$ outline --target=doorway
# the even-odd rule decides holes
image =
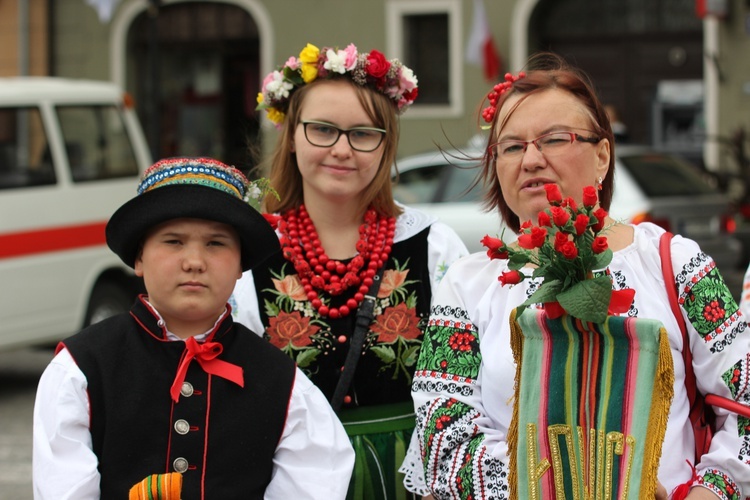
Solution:
[[[258,144],[260,127],[255,98],[259,90],[259,58],[260,42],[256,23],[247,11],[235,5],[208,1],[201,2],[170,3],[155,10],[147,10],[135,17],[128,33],[127,44],[128,64],[135,77],[134,94],[139,117],[143,124],[155,159],[177,156],[209,156],[235,166],[247,174],[258,161],[253,147]]]

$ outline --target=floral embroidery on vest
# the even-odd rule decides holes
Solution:
[[[417,294],[407,289],[407,285],[415,282],[407,279],[409,273],[408,260],[402,265],[394,259],[395,269],[384,270],[374,309],[374,318],[365,337],[363,349],[376,355],[382,363],[381,371],[390,371],[395,379],[400,373],[410,382],[412,372],[418,356],[425,319],[421,319],[416,312]],[[318,357],[333,350],[340,341],[331,328],[330,319],[319,315],[308,300],[299,278],[292,266],[285,264],[278,274],[272,271],[271,276],[274,287],[262,291],[276,297],[273,301],[264,298],[264,307],[269,323],[265,333],[266,338],[289,355],[300,368],[308,372]]]

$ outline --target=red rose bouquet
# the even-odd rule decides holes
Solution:
[[[497,279],[504,285],[514,285],[530,277],[519,271],[524,267],[530,265],[535,267],[531,277],[543,277],[544,281],[537,291],[518,308],[518,315],[529,305],[542,303],[550,318],[558,317],[564,312],[583,321],[598,323],[603,322],[609,314],[616,314],[627,311],[633,298],[634,290],[613,291],[609,277],[603,274],[594,277],[593,271],[605,269],[612,259],[612,252],[608,247],[605,224],[607,211],[597,207],[598,198],[596,189],[590,185],[583,189],[582,205],[578,206],[572,198],[563,198],[557,184],[546,184],[545,188],[550,207],[539,213],[537,226],[530,221],[523,223],[516,243],[509,247],[501,239],[485,236],[482,241],[491,259],[508,259],[509,271],[501,274]]]

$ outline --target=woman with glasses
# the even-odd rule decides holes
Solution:
[[[504,499],[510,496],[508,442],[513,409],[515,365],[510,338],[510,315],[540,286],[542,278],[530,278],[533,268],[520,269],[529,278],[511,286],[509,260],[500,255],[476,253],[453,264],[437,289],[415,376],[413,395],[428,487],[436,498]],[[674,492],[674,498],[742,498],[750,496],[750,420],[717,408],[719,424],[708,453],[696,463],[682,352],[682,335],[668,298],[667,286],[678,288],[681,315],[686,322],[699,392],[713,393],[747,405],[749,400],[750,334],[735,302],[711,259],[692,241],[676,235],[670,242],[675,279],[664,282],[658,245],[664,230],[652,224],[630,225],[606,218],[603,232],[614,255],[607,269],[597,271],[610,278],[613,290],[635,289],[634,299],[623,307],[626,315],[660,320],[667,330],[674,363],[674,392],[659,463],[657,499]],[[518,233],[525,221],[543,225],[537,214],[550,206],[545,185],[556,184],[562,197],[581,206],[584,187],[598,187],[599,208],[608,212],[613,195],[614,141],[607,115],[587,77],[552,54],[539,54],[530,60],[526,74],[510,75],[487,96],[491,104],[481,113],[489,128],[489,138],[480,173],[487,187],[486,206],[499,212],[510,229]]]
[[[451,263],[468,252],[454,231],[425,214],[395,203],[391,190],[391,172],[398,146],[398,117],[417,97],[417,80],[409,68],[377,51],[359,52],[353,44],[343,49],[308,46],[265,79],[258,105],[279,128],[279,140],[271,158],[270,181],[278,196],[266,196],[265,207],[276,226],[282,250],[239,281],[233,296],[237,319],[263,333],[265,338],[288,354],[326,395],[344,423],[356,452],[356,463],[348,497],[359,499],[414,498],[414,493],[423,494],[423,476],[416,441],[410,446],[415,421],[410,393],[413,373],[429,312],[432,290]]]

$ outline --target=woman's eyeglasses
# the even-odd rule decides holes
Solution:
[[[341,129],[325,122],[311,121],[301,121],[303,126],[306,139],[312,145],[318,147],[329,147],[334,145],[339,139],[342,134],[346,135],[348,142],[352,149],[362,152],[371,152],[379,147],[386,133],[384,129],[369,127],[355,127],[348,129]]]
[[[595,144],[601,141],[602,137],[585,137],[573,132],[551,132],[528,141],[516,140],[508,140],[500,141],[489,146],[492,156],[498,163],[505,164],[515,164],[519,162],[525,153],[529,144],[533,144],[545,157],[553,157],[566,153],[575,142],[581,142]]]

